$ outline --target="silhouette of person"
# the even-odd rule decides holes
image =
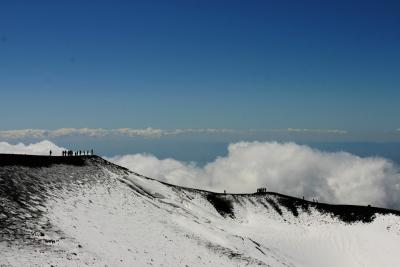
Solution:
[[[91,149],[91,155],[95,154],[94,153],[93,149]]]
[[[52,151],[50,149],[49,153],[51,157],[52,155]]]
[[[79,151],[79,155],[81,156],[82,155],[82,151],[80,149]]]

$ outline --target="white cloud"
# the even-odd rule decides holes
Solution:
[[[300,134],[304,133],[313,134],[330,134],[343,135],[348,133],[348,131],[339,129],[322,129],[314,128],[310,129],[306,128],[276,128],[274,129],[252,129],[242,132],[259,133],[289,133],[296,134],[300,133]]]
[[[288,128],[287,131],[290,132],[305,133],[309,133],[326,134],[346,134],[347,132],[348,131],[337,129],[306,129],[292,128]]]
[[[23,154],[44,155],[48,155],[50,150],[53,152],[53,155],[61,155],[61,152],[66,149],[65,148],[59,147],[53,143],[49,141],[43,141],[38,143],[30,144],[26,145],[22,143],[15,144],[15,145],[7,143],[8,142],[0,142],[0,153],[15,154]]]
[[[119,156],[109,159],[116,163],[129,168],[136,172],[174,184],[216,191],[243,192],[254,192],[257,187],[266,186],[269,190],[300,197],[304,195],[307,199],[316,198],[320,201],[335,203],[358,204],[365,205],[369,204],[400,209],[400,174],[398,168],[391,162],[382,158],[363,158],[344,152],[333,153],[323,152],[293,143],[259,142],[241,142],[229,145],[227,156],[218,158],[204,167],[200,167],[170,159],[161,160],[151,155],[142,154]]]
[[[45,135],[47,131],[46,130],[34,129],[25,129],[21,130],[14,130],[0,131],[0,136],[1,138],[10,139],[19,139],[29,137],[37,138],[41,138]]]
[[[205,129],[197,128],[187,128],[185,129],[177,129],[164,131],[166,135],[170,135],[187,134],[208,134],[235,133],[242,133],[248,131],[246,130],[241,130],[229,129],[221,128],[217,129],[211,128],[203,128]]]
[[[121,135],[125,135],[131,137],[159,137],[163,135],[164,133],[164,131],[160,129],[149,128],[143,129],[119,128],[121,129],[118,129],[110,130],[110,133],[116,133]]]
[[[107,135],[108,131],[104,129],[98,128],[79,128],[81,129],[73,128],[62,128],[55,130],[46,132],[49,137],[58,137],[74,135],[84,135],[92,137],[99,137]]]
[[[54,138],[67,136],[80,135],[92,137],[117,136],[139,137],[152,138],[158,138],[164,136],[192,134],[241,134],[273,132],[303,133],[316,134],[346,134],[347,132],[343,130],[331,129],[297,129],[293,128],[283,129],[252,129],[248,130],[228,129],[222,128],[218,129],[212,128],[196,128],[174,129],[159,129],[150,127],[144,129],[122,128],[113,129],[93,128],[62,128],[53,130],[37,129],[10,130],[0,131],[0,138],[5,139],[42,138]]]

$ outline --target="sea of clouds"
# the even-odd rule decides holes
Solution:
[[[110,157],[108,160],[142,174],[162,181],[178,185],[204,189],[213,191],[242,192],[253,192],[259,187],[264,187],[268,190],[309,199],[315,198],[322,202],[365,205],[370,204],[383,207],[400,209],[400,171],[398,166],[385,158],[375,157],[361,157],[345,152],[325,152],[294,143],[262,142],[241,142],[228,145],[228,154],[213,161],[203,166],[171,159],[161,159],[149,154],[139,154]],[[0,142],[0,153],[48,154],[50,149],[56,152],[64,150],[49,141],[44,141],[34,144],[26,145],[22,144],[12,145],[5,142]]]

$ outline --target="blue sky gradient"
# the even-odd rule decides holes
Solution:
[[[352,140],[363,141],[365,136],[377,141],[400,140],[400,104],[400,1],[285,1],[52,1],[0,1],[0,98],[1,130],[33,128],[38,129],[54,129],[66,127],[82,127],[111,129],[123,127],[138,128],[152,127],[165,129],[184,128],[281,129],[290,128],[327,129],[342,129],[354,134]]]

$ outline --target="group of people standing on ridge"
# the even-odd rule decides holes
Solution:
[[[68,150],[62,151],[62,156],[80,156],[85,155],[83,156],[88,155],[94,155],[94,152],[92,148],[91,151],[87,150],[82,150],[76,151]]]

